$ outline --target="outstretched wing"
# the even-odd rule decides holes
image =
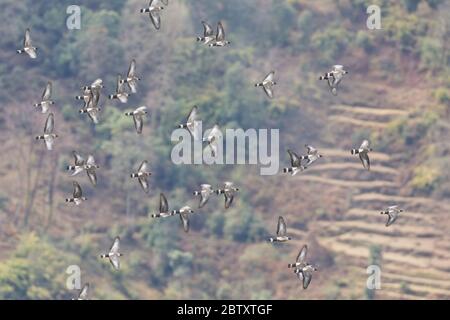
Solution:
[[[159,11],[155,10],[151,11],[150,10],[149,16],[152,23],[157,30],[161,29],[160,28],[161,23],[161,19],[160,16]]]
[[[198,111],[198,107],[197,106],[193,106],[187,118],[187,123],[192,123],[196,120]]]
[[[168,203],[167,199],[163,193],[160,193],[160,202],[159,213],[168,213],[169,209]]]
[[[119,270],[120,268],[120,260],[118,256],[114,255],[110,255],[109,258],[110,262],[114,268],[115,270]]]
[[[48,82],[42,96],[42,101],[45,101],[50,100],[52,92],[52,83],[53,82],[49,81]]]
[[[272,86],[266,85],[264,85],[263,88],[264,91],[269,98],[273,98],[274,95],[273,92]]]
[[[287,151],[290,157],[291,166],[294,167],[300,167],[301,165],[301,159],[296,153],[289,149]]]
[[[30,30],[28,27],[25,32],[23,47],[25,48],[27,47],[31,47],[32,43],[31,42]]]
[[[76,198],[81,198],[82,196],[82,190],[79,184],[75,181],[73,183],[73,197]]]
[[[307,253],[307,245],[304,245],[300,251],[297,257],[296,262],[301,263],[305,263],[305,261]]]
[[[149,193],[149,186],[148,181],[146,177],[139,177],[138,179],[139,183],[144,191],[145,193]]]
[[[128,72],[127,74],[129,78],[133,78],[131,77],[135,76],[136,63],[135,59],[132,59],[132,60],[129,67]]]
[[[287,231],[286,224],[283,217],[281,216],[279,216],[277,227],[277,235],[280,236],[285,236]]]
[[[229,192],[225,191],[225,209],[228,209],[231,205],[233,201],[234,197],[234,193],[233,192]]]
[[[137,133],[140,134],[142,133],[143,127],[143,120],[142,116],[138,115],[133,115],[134,125]]]
[[[46,134],[52,134],[54,129],[54,117],[53,113],[50,113],[47,118],[45,123],[44,132]]]
[[[114,240],[112,245],[109,251],[110,255],[112,253],[116,254],[119,253],[120,247],[120,237],[117,236]]]
[[[138,169],[138,172],[148,172],[148,162],[149,161],[146,160],[142,161],[142,162]]]
[[[274,81],[274,76],[275,72],[273,71],[271,71],[264,79],[264,81]]]
[[[190,226],[189,222],[189,218],[187,213],[183,212],[180,212],[180,219],[182,223],[184,231],[187,232],[189,231],[189,226]]]
[[[217,41],[223,41],[225,39],[225,35],[223,26],[221,22],[219,20],[217,27],[217,33],[216,37]]]
[[[309,155],[313,155],[317,154],[317,149],[310,145],[305,145],[305,146],[307,149],[307,154]]]
[[[364,140],[361,145],[360,148],[361,149],[369,149],[370,144],[368,140]]]
[[[307,289],[307,288],[309,285],[312,279],[312,273],[308,271],[304,271],[302,272],[303,276],[303,289]]]
[[[369,157],[367,153],[359,153],[359,157],[362,163],[364,168],[368,170],[370,170],[370,161]]]
[[[84,160],[82,156],[75,151],[72,151],[73,157],[74,155],[75,162],[75,166],[80,166],[84,165],[85,160]]]
[[[202,21],[202,22],[204,29],[204,35],[205,39],[207,37],[211,37],[214,33],[214,31],[210,25],[204,21]]]
[[[387,227],[393,224],[396,220],[398,216],[397,214],[388,213],[388,219],[386,223],[386,227]]]

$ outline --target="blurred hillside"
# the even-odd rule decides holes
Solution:
[[[449,135],[450,103],[450,0],[341,0],[337,1],[269,0],[240,1],[172,0],[162,14],[162,29],[156,32],[147,16],[138,12],[149,3],[141,0],[78,1],[82,9],[81,31],[66,29],[66,9],[72,1],[24,1],[0,0],[0,109],[0,141],[3,149],[0,159],[0,299],[71,299],[75,293],[66,289],[66,267],[75,264],[82,268],[82,282],[91,282],[92,299],[450,299],[450,150]],[[170,159],[172,130],[184,119],[193,105],[197,105],[205,127],[217,123],[223,128],[280,128],[280,168],[288,164],[287,147],[301,152],[305,143],[315,145],[325,157],[298,176],[260,176],[258,166],[175,166]],[[223,198],[214,198],[191,218],[191,232],[184,234],[177,217],[154,221],[148,216],[158,209],[159,192],[165,192],[171,209],[187,204],[196,209],[198,201],[191,194],[202,183],[217,185],[228,179],[241,189],[230,210],[223,210]],[[93,188],[84,174],[75,177],[89,200],[78,207],[67,206],[64,199],[72,193],[72,178],[64,169],[72,161],[71,150],[94,155],[99,164],[97,188]],[[52,80],[56,133],[55,151],[49,152],[33,138],[42,132],[45,117],[33,109],[48,80]],[[75,98],[80,88],[98,78],[102,78],[106,88],[102,90],[100,123],[96,126],[78,112],[82,105]],[[125,74],[132,58],[137,60],[138,92],[125,104],[106,99],[114,91],[117,73]],[[320,266],[307,291],[287,267],[303,244],[309,244],[309,260]],[[232,44],[224,48],[208,48],[194,41],[203,31],[202,19],[214,26],[220,19]],[[318,78],[334,64],[343,64],[348,71],[335,98]],[[122,240],[122,271],[114,272],[108,263],[97,258],[118,234]],[[145,197],[137,182],[128,176],[146,158],[152,171],[150,195]],[[358,159],[348,152],[365,138],[372,140],[372,171],[364,171]],[[264,239],[275,232],[277,217],[283,215],[294,240],[282,245],[269,245]],[[143,104],[151,110],[141,136],[136,135],[131,120],[122,113]],[[33,42],[39,49],[37,60],[16,54],[27,26],[31,28]],[[366,291],[367,266],[374,263],[382,265],[382,290]],[[275,99],[269,100],[254,84],[272,69],[276,71]],[[397,203],[407,211],[393,226],[386,228],[380,210]],[[366,7],[378,3],[382,12],[382,30],[368,30]]]

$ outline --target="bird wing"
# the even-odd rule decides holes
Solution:
[[[150,11],[149,16],[152,22],[152,23],[157,30],[161,29],[160,28],[161,23],[161,19],[160,16],[159,11]]]
[[[31,47],[32,43],[31,41],[30,30],[28,27],[25,32],[23,47],[25,48],[27,47]]]
[[[361,145],[360,148],[361,149],[368,149],[370,145],[369,141],[368,140],[364,140]]]
[[[142,116],[138,115],[133,115],[133,117],[135,128],[138,134],[140,134],[142,133],[143,125],[143,120]]]
[[[133,78],[131,77],[135,76],[136,63],[135,59],[132,59],[132,60],[129,67],[127,74],[128,78]]]
[[[148,172],[148,162],[147,160],[143,160],[138,169],[138,172]]]
[[[198,107],[197,106],[193,106],[187,118],[187,123],[192,123],[196,120],[198,111]]]
[[[44,132],[46,134],[52,134],[54,129],[54,117],[53,113],[50,113],[47,118],[45,123]]]
[[[296,262],[300,263],[304,263],[306,258],[307,252],[307,245],[304,245],[300,251],[297,257]]]
[[[202,22],[204,29],[204,37],[207,38],[205,37],[210,37],[214,34],[214,30],[212,28],[207,22],[203,21]]]
[[[168,203],[167,199],[163,193],[160,193],[160,200],[159,213],[168,213],[169,209]]]
[[[273,98],[274,94],[273,95],[273,90],[271,85],[263,85],[263,89],[266,94],[269,98]]]
[[[110,262],[114,268],[115,270],[119,270],[120,268],[120,261],[118,256],[114,255],[110,255],[109,258]]]
[[[182,223],[184,231],[187,232],[189,231],[189,226],[190,226],[189,222],[189,218],[187,213],[180,210],[180,219]]]
[[[149,186],[148,181],[146,177],[139,177],[138,180],[145,193],[148,193],[149,191]]]
[[[114,240],[112,245],[109,251],[110,255],[111,253],[115,254],[119,253],[120,247],[120,237],[116,237]]]
[[[80,166],[84,165],[85,161],[82,156],[75,151],[72,151],[73,157],[74,155],[75,162],[75,166]]]
[[[281,215],[278,220],[277,229],[277,235],[280,236],[285,236],[287,232],[287,229],[286,224],[283,217]]]
[[[292,168],[293,167],[300,167],[301,165],[301,159],[296,153],[289,149],[287,151],[289,155]]]
[[[76,198],[81,198],[82,196],[82,190],[79,184],[75,181],[73,183],[73,197]]]
[[[309,285],[312,279],[312,273],[308,271],[302,271],[303,277],[303,289],[307,289],[307,288]]]
[[[52,90],[52,83],[53,82],[49,81],[48,82],[42,96],[42,100],[45,101],[50,99],[51,98]]]
[[[370,170],[370,161],[369,157],[367,153],[359,153],[359,157],[362,163],[364,168],[368,170]]]
[[[317,154],[318,150],[317,152],[317,149],[310,145],[305,145],[305,146],[307,149],[307,154],[309,155],[313,155]]]
[[[274,76],[275,72],[273,71],[272,71],[264,78],[263,82],[268,81],[274,81]]]
[[[78,296],[78,300],[86,300],[88,296],[89,286],[90,286],[89,283],[86,283],[82,288],[80,291],[79,295]]]
[[[221,22],[218,22],[217,28],[217,32],[216,37],[217,41],[223,41],[225,39],[225,35],[223,26]]]

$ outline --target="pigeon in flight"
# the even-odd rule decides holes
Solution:
[[[399,209],[397,205],[396,205],[388,207],[386,210],[385,210],[380,213],[388,215],[388,219],[385,225],[387,227],[393,224],[397,219],[400,213],[404,212],[403,211],[402,209]]]
[[[275,72],[273,71],[271,71],[264,79],[262,82],[258,83],[255,84],[255,87],[263,87],[263,89],[266,94],[269,98],[273,98],[274,94],[273,93],[273,86],[277,84],[274,79],[274,76]]]
[[[221,22],[219,20],[217,27],[217,31],[215,40],[211,43],[208,45],[211,47],[223,47],[232,43],[229,41],[225,40],[225,34],[223,26]]]
[[[109,260],[111,264],[115,270],[119,270],[120,268],[120,260],[119,258],[124,255],[120,252],[120,237],[116,237],[109,251],[109,253],[100,255],[100,258],[109,258]]]
[[[150,189],[149,188],[148,177],[152,174],[149,170],[148,165],[148,161],[144,160],[139,167],[137,172],[131,174],[131,178],[138,178],[138,181],[145,193],[149,193]]]
[[[125,86],[123,82],[122,81],[120,73],[117,77],[117,83],[116,90],[115,94],[109,95],[109,99],[116,99],[120,101],[122,103],[127,103],[129,95],[125,90]]]
[[[195,213],[194,212],[189,206],[185,206],[178,210],[173,210],[172,213],[173,215],[178,214],[180,215],[180,220],[183,226],[183,228],[186,233],[189,232],[190,225],[189,222],[189,214]]]
[[[133,118],[136,131],[139,134],[141,134],[143,129],[143,117],[148,114],[147,108],[146,106],[143,106],[136,108],[134,111],[125,113],[126,116],[132,116]]]
[[[207,137],[203,139],[203,142],[207,142],[208,144],[209,145],[205,147],[205,151],[208,146],[211,150],[211,153],[213,157],[217,154],[218,150],[218,141],[220,136],[222,136],[222,134],[218,126],[219,125],[214,125],[214,126],[210,131]]]
[[[46,145],[47,150],[52,150],[53,148],[54,139],[58,137],[58,135],[54,133],[54,117],[53,113],[50,113],[47,118],[45,124],[44,130],[44,134],[39,136],[36,136],[36,140],[44,140]]]
[[[328,84],[333,95],[337,95],[337,89],[338,85],[341,81],[344,75],[348,73],[348,71],[344,70],[343,66],[341,65],[334,65],[332,71],[327,73],[323,76],[319,76],[319,80],[327,80]]]
[[[127,77],[123,79],[120,80],[121,85],[122,84],[126,83],[133,94],[137,92],[137,81],[141,80],[140,79],[137,75],[136,77],[136,61],[137,60],[133,59],[130,64],[127,74]]]
[[[89,98],[83,109],[79,110],[79,114],[83,114],[87,113],[89,117],[92,121],[94,124],[98,124],[98,115],[101,110],[101,109],[98,105],[98,104],[100,97],[100,91],[96,89],[89,91]]]
[[[307,155],[301,157],[301,160],[306,160],[306,162],[303,166],[303,169],[305,169],[313,163],[318,159],[322,157],[324,157],[320,154],[319,154],[317,149],[310,145],[305,145],[305,146],[307,149]]]
[[[188,130],[194,139],[195,140],[200,140],[200,137],[201,133],[199,132],[199,128],[197,120],[198,108],[197,106],[193,106],[187,118],[186,123],[182,124],[179,125],[179,128],[183,128]]]
[[[358,154],[361,161],[365,169],[370,170],[370,160],[368,154],[368,153],[372,151],[372,148],[370,148],[370,144],[368,140],[364,140],[359,148],[360,149],[352,149],[351,152],[352,155]]]
[[[290,159],[291,167],[284,168],[283,171],[285,173],[291,173],[292,176],[296,175],[299,172],[303,171],[305,168],[302,164],[302,157],[297,155],[295,152],[289,149],[287,151],[289,155]]]
[[[207,22],[203,21],[202,22],[204,29],[203,37],[197,37],[197,41],[202,42],[204,42],[205,45],[209,45],[213,43],[215,41],[216,37],[215,37],[213,28],[207,23]]]
[[[71,198],[66,198],[66,202],[71,203],[73,203],[78,206],[79,205],[84,201],[85,201],[88,199],[82,196],[82,190],[79,184],[75,181],[73,183],[73,197]]]
[[[201,189],[200,191],[195,191],[192,193],[196,196],[200,196],[199,208],[201,208],[207,203],[209,199],[211,194],[214,192],[211,185],[209,184],[202,184],[200,185]]]
[[[300,251],[297,257],[296,262],[292,264],[288,264],[288,268],[295,268],[294,272],[303,283],[303,289],[307,289],[312,279],[312,272],[317,270],[318,269],[307,262],[306,261],[307,249],[308,251],[307,245],[304,245]]]
[[[52,82],[50,81],[49,80],[46,86],[42,95],[41,102],[34,104],[34,107],[38,108],[39,106],[41,109],[41,113],[47,113],[48,109],[49,111],[50,106],[54,104],[54,101],[51,100],[52,90]]]
[[[94,157],[90,154],[86,162],[83,157],[75,151],[72,152],[72,153],[74,157],[74,165],[72,166],[67,166],[67,170],[72,171],[73,171],[71,175],[72,176],[74,176],[85,170],[86,170],[87,176],[88,176],[91,183],[95,186],[97,185],[97,180],[96,171],[99,167],[96,163]]]
[[[161,29],[160,28],[161,22],[160,12],[165,8],[161,5],[162,0],[151,0],[148,7],[140,10],[141,13],[149,13],[149,16],[152,23],[157,30]],[[164,2],[162,2],[164,4],[168,4],[168,0]]]
[[[215,192],[217,195],[224,194],[225,198],[225,209],[228,209],[231,205],[233,201],[235,193],[239,191],[239,189],[235,187],[233,183],[228,181],[224,183],[224,186],[221,190],[220,188],[215,191]]]
[[[174,215],[174,213],[169,211],[169,207],[167,199],[163,193],[160,193],[159,209],[159,213],[157,214],[152,214],[151,217],[154,218],[163,218],[168,217]]]
[[[25,53],[31,58],[34,59],[38,58],[37,57],[37,52],[38,48],[33,46],[32,44],[31,37],[30,33],[31,33],[29,28],[27,28],[25,32],[25,34],[23,44],[23,48],[16,51],[20,54]]]
[[[270,242],[285,242],[292,239],[290,238],[292,237],[287,236],[287,229],[285,221],[283,217],[281,216],[280,215],[278,221],[277,226],[277,230],[276,232],[277,236],[275,237],[271,237],[267,240]]]

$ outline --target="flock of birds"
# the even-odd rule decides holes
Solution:
[[[97,79],[89,85],[82,87],[82,95],[75,98],[84,101],[84,105],[79,112],[88,115],[94,124],[98,123],[101,109],[98,104],[103,86],[102,79]],[[125,78],[117,74],[117,84],[115,92],[107,97],[111,100],[115,99],[122,103],[127,103],[129,95],[137,93],[137,84],[140,79],[136,74],[136,62],[133,58]],[[224,195],[225,201],[225,209],[229,209],[238,190],[232,182],[227,181],[215,191],[210,184],[200,184],[200,190],[192,192],[194,196],[199,197],[199,208],[204,207],[212,195]],[[290,158],[290,167],[284,168],[283,172],[293,176],[305,170],[319,159],[323,157],[316,148],[310,145],[306,145],[306,154],[300,155],[289,149],[287,151]],[[77,152],[73,150],[74,164],[66,167],[73,177],[85,171],[93,186],[97,186],[97,178],[96,171],[99,167],[96,163],[93,155],[88,155],[87,161]],[[304,290],[309,286],[313,273],[319,269],[305,260],[309,248],[305,244],[299,252],[295,262],[288,265],[302,282]],[[179,215],[182,226],[185,232],[189,232],[189,217],[194,211],[191,207],[187,206],[170,211],[168,201],[164,194],[160,192],[159,212],[151,215],[152,218],[164,218]],[[211,47],[223,47],[232,43],[226,39],[223,24],[218,21],[216,34],[211,26],[202,20],[204,29],[203,36],[197,37],[197,41]],[[334,65],[331,71],[318,78],[326,81],[332,94],[337,95],[337,87],[347,72],[342,65]],[[168,4],[168,0],[151,0],[148,7],[140,10],[141,13],[148,13],[151,21],[156,29],[160,29],[161,22],[160,13]],[[54,113],[49,113],[45,122],[43,134],[36,137],[37,140],[44,140],[47,149],[52,151],[54,142],[58,136],[54,131]],[[136,172],[131,173],[131,178],[136,178],[145,194],[150,192],[148,179],[152,174],[147,160],[143,160]],[[201,139],[201,134],[198,130],[197,122],[198,106],[193,106],[184,124],[179,124],[179,128],[187,129],[195,140]],[[115,270],[120,270],[120,257],[124,254],[120,253],[120,237],[116,237],[109,251],[99,257],[108,259]],[[55,103],[52,99],[52,84],[50,80],[46,86],[39,103],[34,104],[34,108],[39,108],[42,114],[46,114]],[[142,134],[145,115],[149,114],[146,106],[141,106],[124,114],[133,118],[135,129],[138,134]],[[364,140],[359,148],[352,149],[350,153],[354,155],[358,155],[365,169],[370,170],[370,162],[368,154],[372,149],[368,140]],[[16,51],[20,54],[25,53],[32,59],[37,59],[38,48],[32,45],[30,29],[26,29],[22,48]],[[284,218],[279,216],[275,237],[268,238],[269,243],[290,241],[292,238],[287,235],[287,227]],[[261,87],[269,98],[274,98],[275,72],[271,71],[261,82],[256,83],[254,87]],[[202,141],[207,143],[213,156],[217,150],[219,128],[216,124],[208,135]],[[78,182],[73,181],[73,196],[65,200],[78,206],[88,199],[83,196],[82,189]],[[389,216],[385,226],[393,224],[403,210],[394,205],[389,207],[380,213]],[[88,298],[89,283],[86,283],[78,294],[77,299],[82,300]]]

